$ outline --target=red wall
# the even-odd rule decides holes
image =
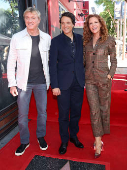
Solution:
[[[52,37],[52,31],[55,31],[55,26],[56,27],[60,28],[59,27],[59,11],[58,0],[48,0],[48,17],[49,29],[49,33]],[[53,25],[54,27],[54,28],[52,27]]]
[[[85,19],[89,13],[89,5],[89,1],[85,1],[85,6],[82,8],[85,9],[84,11],[83,9],[84,15],[85,13],[86,15],[85,14]],[[86,9],[87,10],[88,10],[88,11],[87,15],[86,13]]]

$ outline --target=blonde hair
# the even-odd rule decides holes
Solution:
[[[83,31],[84,29],[83,36],[83,45],[85,45],[89,42],[93,35],[91,31],[90,32],[89,23],[90,18],[95,17],[97,18],[101,25],[100,32],[101,38],[101,42],[105,42],[103,41],[107,40],[108,34],[108,30],[106,26],[105,22],[102,17],[96,14],[90,14],[92,15],[88,15],[88,18],[87,16],[85,23],[84,21],[84,26]]]
[[[41,19],[41,14],[39,10],[38,10],[34,7],[28,7],[24,12],[23,17],[25,17],[25,14],[28,12],[32,12],[30,13],[36,12],[36,14],[37,14],[39,19]]]

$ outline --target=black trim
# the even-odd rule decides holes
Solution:
[[[0,140],[5,137],[8,133],[16,127],[18,123],[18,109],[17,102],[15,102],[13,103],[4,109],[0,112]]]
[[[0,140],[3,138],[15,128],[18,124],[17,120],[13,125],[12,125],[6,130],[2,133],[0,135]]]

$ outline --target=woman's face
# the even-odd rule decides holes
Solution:
[[[90,31],[94,34],[100,34],[100,31],[101,25],[98,19],[99,18],[93,17],[92,16],[89,20],[89,27]]]

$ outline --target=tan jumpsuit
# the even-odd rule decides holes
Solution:
[[[105,42],[101,43],[100,41],[101,37],[98,41],[93,49],[93,39],[91,39],[89,43],[85,46],[84,47],[84,62],[85,66],[86,92],[90,108],[90,114],[92,127],[93,131],[93,135],[96,137],[102,136],[104,134],[109,134],[110,132],[110,113],[111,93],[111,80],[107,78],[108,73],[113,78],[114,75],[116,70],[117,64],[116,53],[115,42],[114,38],[113,38],[109,36],[107,40]],[[108,65],[108,55],[110,55],[110,59],[111,65],[109,69]]]

